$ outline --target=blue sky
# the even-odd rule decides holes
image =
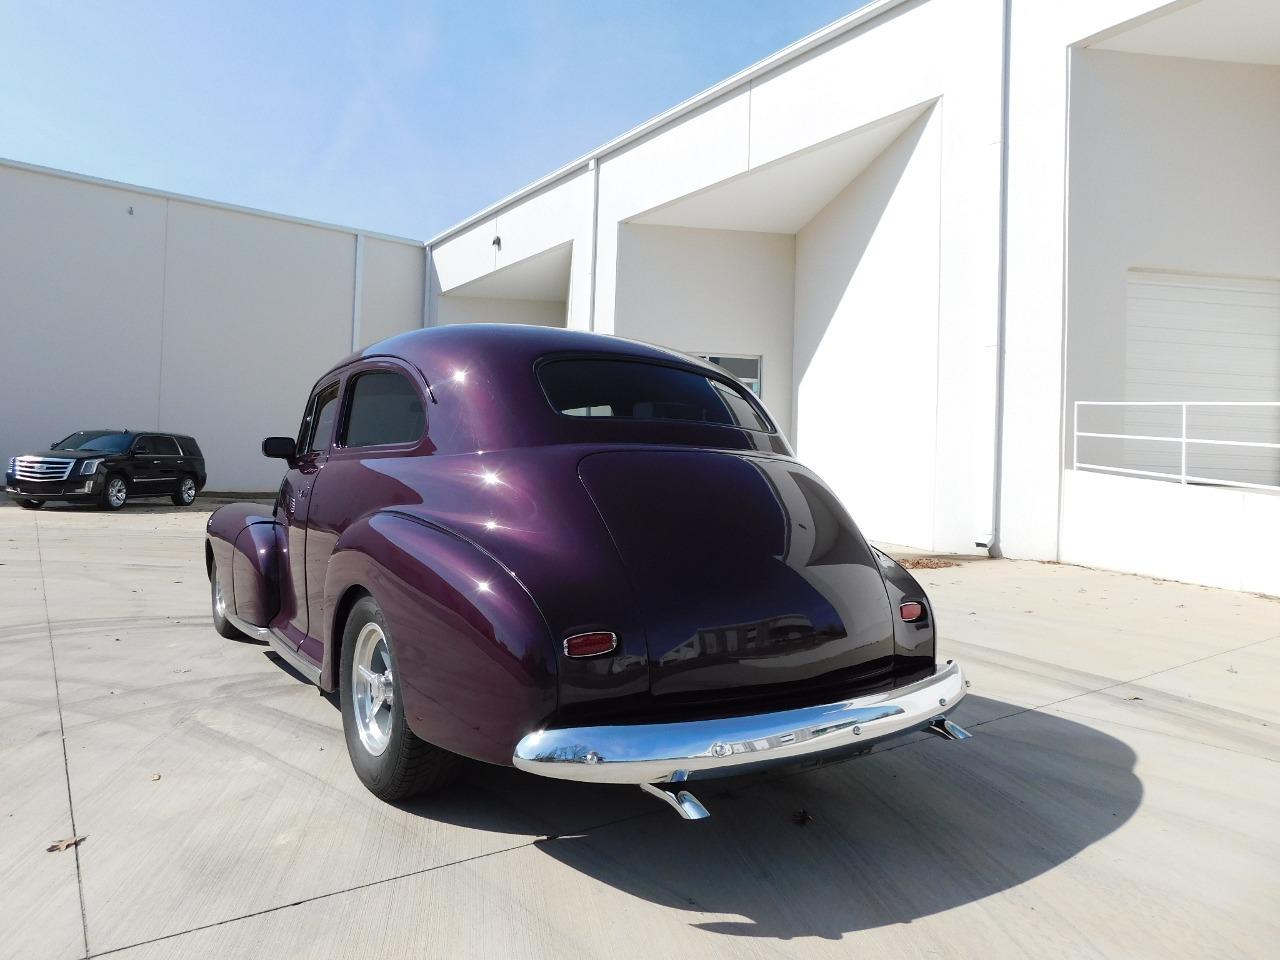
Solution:
[[[866,0],[424,0],[417,2],[120,2],[0,0],[0,156],[230,202],[423,239],[861,4]]]

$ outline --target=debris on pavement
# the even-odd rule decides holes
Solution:
[[[87,838],[85,834],[71,837],[56,841],[46,848],[46,852],[62,852],[70,848],[77,846]]]
[[[899,565],[907,569],[937,569],[957,566],[956,562],[937,557],[906,557],[898,560]]]

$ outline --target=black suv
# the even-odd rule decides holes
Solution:
[[[189,506],[206,483],[205,461],[197,442],[188,436],[154,432],[97,430],[79,431],[51,445],[49,451],[22,455],[9,459],[4,491],[23,508],[38,509],[50,500],[98,503],[103,509],[118,510],[132,497],[168,495],[176,506]]]

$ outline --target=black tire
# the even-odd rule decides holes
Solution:
[[[189,475],[179,478],[179,488],[171,496],[172,503],[178,507],[189,506],[195,501],[197,491],[195,478]]]
[[[437,790],[447,784],[456,774],[459,763],[457,756],[418,738],[409,728],[404,715],[400,681],[389,629],[382,611],[373,598],[366,596],[355,604],[346,621],[342,642],[339,689],[344,733],[349,755],[357,776],[374,795],[385,801],[397,801]],[[386,656],[372,660],[374,664],[384,666],[391,671],[391,703],[377,707],[377,719],[386,721],[387,738],[383,749],[377,753],[367,745],[361,734],[362,722],[356,705],[355,662],[359,647],[368,644],[361,636],[370,627],[370,637],[380,630]]]
[[[40,510],[44,505],[44,501],[31,499],[20,499],[16,501],[19,507],[23,509],[34,510]]]
[[[213,624],[216,632],[221,636],[228,639],[242,639],[246,636],[228,621],[225,615],[225,605],[219,578],[219,572],[215,562],[210,571],[211,604]]]
[[[114,474],[108,476],[105,481],[99,499],[99,505],[103,510],[115,511],[123,508],[127,501],[129,492],[127,483],[122,475]]]

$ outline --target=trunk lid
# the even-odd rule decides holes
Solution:
[[[657,706],[755,709],[760,700],[776,705],[839,699],[892,686],[894,645],[890,603],[874,556],[838,500],[812,473],[790,459],[704,450],[634,449],[595,453],[581,460],[578,473],[611,534],[634,585],[646,633],[651,697]]]

